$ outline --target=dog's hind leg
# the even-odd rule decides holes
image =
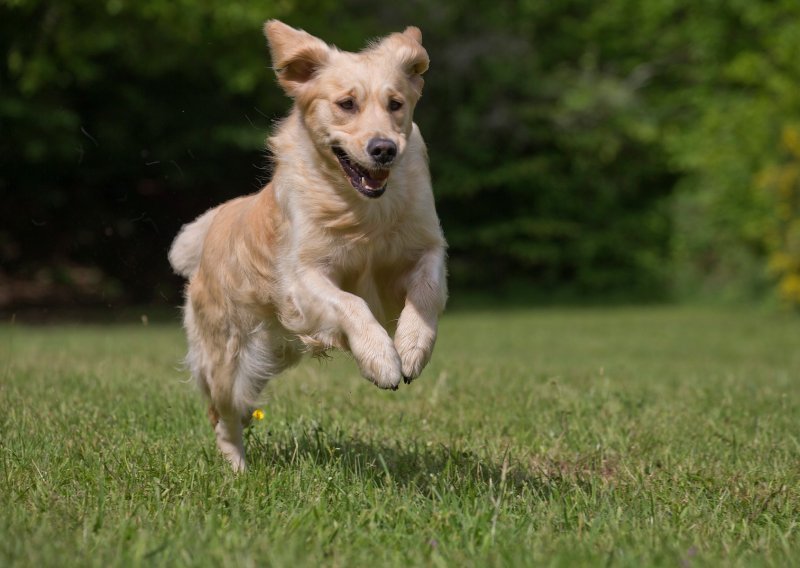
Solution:
[[[233,388],[238,359],[238,342],[235,337],[229,337],[227,341],[222,333],[216,332],[214,325],[208,325],[207,318],[199,317],[191,301],[187,301],[184,312],[184,320],[189,346],[187,363],[201,390],[209,402],[208,415],[215,433],[217,446],[236,472],[245,469],[245,457],[243,441],[243,410],[237,408],[233,401]]]
[[[230,413],[218,414],[216,423],[214,427],[217,445],[220,451],[236,472],[242,471],[246,469],[245,453],[243,442],[243,418],[237,413],[228,412]]]
[[[242,471],[246,468],[245,453],[243,441],[243,430],[249,417],[230,403],[230,397],[225,388],[229,383],[225,366],[220,367],[209,372],[208,388],[203,389],[209,400],[208,415],[215,434],[217,446],[224,457],[231,465],[234,471]]]
[[[217,412],[218,419],[214,427],[217,445],[220,451],[236,472],[246,470],[245,451],[243,441],[243,429],[252,410],[249,405],[250,401],[242,396],[242,382],[249,382],[249,369],[246,363],[247,340],[238,333],[228,337],[224,358],[211,374],[210,388],[211,401]]]
[[[236,472],[246,468],[243,440],[243,429],[249,425],[253,411],[268,381],[299,359],[299,353],[287,344],[280,333],[274,332],[266,322],[261,322],[248,332],[228,338],[225,363],[218,368],[209,392],[216,420],[212,419],[218,447]]]

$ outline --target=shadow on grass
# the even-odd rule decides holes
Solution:
[[[601,457],[567,462],[546,459],[519,461],[506,454],[497,459],[479,455],[471,451],[454,448],[442,444],[433,445],[415,440],[394,443],[366,440],[340,431],[328,432],[319,427],[312,427],[298,432],[286,432],[279,435],[259,436],[250,431],[247,442],[249,461],[253,464],[261,463],[269,467],[289,468],[308,467],[322,469],[328,477],[336,470],[345,478],[380,486],[393,484],[412,488],[431,497],[441,494],[442,490],[463,492],[472,490],[482,493],[492,489],[514,494],[528,493],[546,500],[566,489],[586,489],[607,477],[611,471],[608,462]]]

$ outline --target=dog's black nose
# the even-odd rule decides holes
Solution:
[[[397,145],[391,140],[380,138],[375,138],[370,140],[367,146],[367,151],[372,158],[380,165],[388,165],[393,161],[397,154]]]

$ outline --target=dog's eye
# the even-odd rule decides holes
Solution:
[[[389,110],[393,112],[397,111],[401,109],[404,103],[400,101],[395,99],[391,99],[389,103]]]
[[[336,104],[342,109],[346,111],[353,111],[355,108],[355,103],[352,98],[348,98],[339,101],[338,100]]]

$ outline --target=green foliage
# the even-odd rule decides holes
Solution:
[[[756,177],[781,153],[776,144],[784,124],[800,119],[800,70],[797,65],[800,55],[800,5],[791,1],[775,2],[732,2],[720,7],[719,19],[724,25],[719,42],[694,61],[698,68],[712,72],[708,77],[681,90],[693,120],[670,133],[665,141],[674,159],[684,174],[675,204],[676,228],[674,239],[677,271],[684,291],[704,289],[706,294],[753,298],[762,295],[771,282],[766,267],[767,239],[775,214],[775,205],[759,185]],[[690,36],[686,40],[694,42],[698,36]]]
[[[3,14],[8,90],[4,90],[2,117],[18,136],[20,158],[37,163],[76,159],[76,149],[94,142],[122,152],[137,141],[167,151],[173,146],[181,147],[198,135],[197,130],[181,131],[169,144],[159,143],[156,134],[165,134],[159,123],[165,114],[190,114],[182,123],[210,121],[209,113],[241,93],[251,94],[257,85],[264,87],[270,79],[264,72],[265,62],[260,26],[266,15],[281,16],[286,10],[259,2],[241,2],[219,5],[212,3],[114,0],[104,3],[85,1],[54,3],[31,0],[13,3]],[[237,143],[251,149],[257,136],[243,129],[236,135],[220,135]],[[212,130],[203,138],[219,144],[218,133]],[[204,80],[210,92],[191,92]],[[120,123],[140,126],[135,130],[117,130]],[[114,113],[124,113],[124,118],[114,119]],[[207,104],[217,96],[217,105]],[[51,123],[51,112],[58,118]]]
[[[657,143],[658,124],[643,91],[651,72],[632,44],[611,55],[603,51],[606,41],[625,30],[624,20],[605,25],[605,7],[587,1],[556,7],[550,3],[505,3],[484,6],[481,20],[469,21],[455,20],[434,28],[434,42],[444,42],[442,53],[436,58],[424,103],[433,101],[433,166],[446,232],[452,248],[452,272],[457,281],[496,287],[509,279],[524,278],[538,289],[551,291],[571,287],[574,293],[602,294],[623,288],[631,293],[657,293],[664,288],[663,259],[667,256],[668,210],[663,204],[673,182]],[[457,90],[451,82],[437,84],[436,70],[456,79]],[[454,116],[436,111],[443,104]],[[448,149],[435,154],[437,147]]]
[[[785,158],[765,169],[759,177],[758,186],[767,191],[771,198],[772,212],[770,230],[766,232],[766,245],[770,253],[769,262],[770,268],[778,283],[778,291],[782,300],[791,307],[800,308],[800,126],[786,126],[782,134],[782,146],[785,154]]]
[[[514,287],[541,294],[663,296],[675,288],[680,293],[753,298],[772,285],[766,262],[773,205],[754,179],[779,153],[775,143],[783,126],[800,120],[799,6],[794,0],[713,2],[612,0],[608,2],[523,0],[433,3],[416,0],[385,7],[361,0],[296,2],[90,1],[17,0],[0,4],[0,130],[14,133],[0,140],[0,190],[15,197],[0,214],[0,256],[4,272],[53,282],[90,266],[99,267],[105,299],[174,300],[179,286],[169,275],[164,252],[179,225],[221,200],[257,189],[270,175],[262,144],[274,120],[286,113],[289,103],[274,83],[261,30],[263,20],[276,16],[347,49],[361,49],[366,39],[414,24],[421,26],[432,63],[417,118],[429,144],[439,210],[449,242],[453,285],[502,291]]]
[[[4,566],[318,566],[585,566],[612,565],[789,566],[800,552],[800,449],[796,443],[800,396],[798,385],[800,320],[742,312],[647,309],[603,310],[456,312],[443,319],[435,358],[419,381],[394,393],[380,391],[360,377],[352,360],[308,361],[271,385],[264,420],[251,427],[247,440],[251,470],[234,476],[215,449],[213,435],[197,392],[175,368],[185,343],[177,325],[0,327],[0,503],[0,563]]]
[[[263,177],[263,143],[271,121],[287,106],[273,82],[261,26],[267,17],[285,17],[292,6],[286,2],[125,2],[121,0],[57,2],[30,0],[0,6],[0,51],[7,56],[0,70],[0,129],[14,135],[1,138],[0,190],[14,195],[1,215],[0,241],[4,271],[41,278],[53,288],[58,272],[73,273],[75,266],[99,266],[106,278],[101,292],[89,294],[86,300],[107,302],[122,299],[139,302],[174,297],[178,289],[164,260],[165,250],[180,224],[221,199],[252,191]]]

